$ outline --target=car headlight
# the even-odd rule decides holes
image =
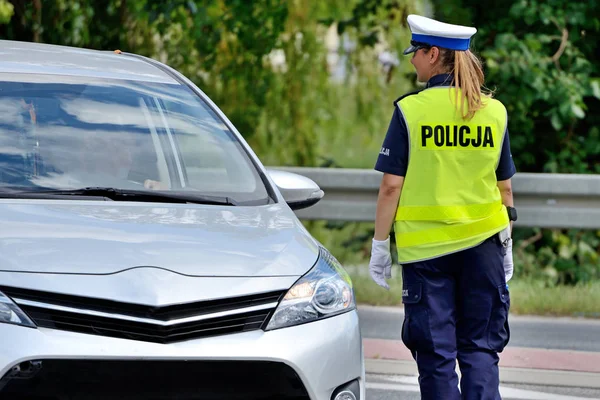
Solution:
[[[354,291],[350,277],[341,265],[327,250],[320,248],[320,253],[316,265],[303,277],[291,287],[276,309],[266,329],[271,330],[311,322],[347,312],[356,308]]]
[[[20,325],[30,327],[37,327],[26,314],[9,298],[0,291],[0,323],[6,323]]]

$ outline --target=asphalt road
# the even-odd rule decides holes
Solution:
[[[592,320],[561,318],[549,318],[510,316],[509,321],[511,329],[511,338],[509,346],[514,347],[522,347],[600,352],[600,321]],[[402,308],[385,308],[365,306],[358,306],[362,335],[366,338],[401,340],[400,335],[403,317]]]
[[[594,389],[570,388],[546,386],[518,385],[510,384],[512,385],[501,385],[500,389],[502,400],[567,400],[600,399],[600,390]],[[416,377],[399,376],[367,375],[367,400],[420,400],[419,388]]]

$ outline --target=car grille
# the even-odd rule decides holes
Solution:
[[[297,373],[290,367],[283,363],[263,361],[213,361],[197,360],[173,361],[145,360],[141,361],[105,360],[43,359],[20,363],[9,370],[4,376],[0,376],[0,399],[23,400],[164,400],[172,399],[189,400],[310,400],[307,391]]]
[[[198,338],[257,330],[264,327],[285,291],[279,291],[232,298],[156,307],[91,298],[8,287],[0,287],[0,291],[11,297],[28,316],[40,327],[105,336],[160,343],[168,343]]]

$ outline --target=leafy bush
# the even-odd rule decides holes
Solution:
[[[507,106],[512,153],[518,172],[575,173],[600,173],[600,67],[598,62],[600,31],[600,3],[596,0],[581,2],[571,2],[567,0],[515,0],[498,2],[481,2],[477,0],[433,0],[435,17],[447,22],[476,26],[479,30],[473,41],[473,46],[483,59],[488,87],[494,90],[495,96]],[[572,230],[528,229],[516,228],[515,233],[515,273],[518,278],[535,278],[546,285],[571,284],[600,279],[600,234],[596,231]],[[353,264],[358,254],[367,256],[373,227],[349,223],[338,225],[338,230],[320,234],[326,236],[353,232],[352,227],[362,226],[364,230],[350,238],[346,236],[329,242],[352,254],[347,258]],[[360,32],[371,25],[358,23],[356,18],[351,20]],[[373,2],[366,0],[358,3],[362,11]],[[326,223],[318,229],[327,229]]]
[[[279,165],[372,168],[393,112],[393,100],[416,87],[414,70],[407,57],[400,56],[397,64],[384,66],[377,61],[382,50],[400,54],[411,36],[405,21],[408,13],[428,13],[429,2],[414,0],[340,0],[330,1],[274,0],[126,0],[58,0],[49,2],[17,0],[0,0],[0,38],[43,42],[109,50],[119,49],[154,57],[177,68],[209,94],[231,119],[267,165]],[[488,85],[508,108],[512,151],[518,172],[600,173],[600,33],[600,0],[511,0],[482,2],[478,0],[431,0],[435,17],[450,23],[473,25],[479,28],[472,45],[483,58]],[[600,278],[598,231],[515,229],[516,277],[534,277],[548,284],[583,282]],[[368,259],[373,223],[304,222],[314,234],[342,260],[355,264]],[[341,83],[330,80],[329,57],[345,58],[346,75]],[[342,35],[337,49],[329,49],[323,39],[333,30]],[[285,55],[285,65],[274,68],[271,62],[274,52]]]

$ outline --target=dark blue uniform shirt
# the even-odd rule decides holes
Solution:
[[[406,123],[402,115],[397,106],[395,106],[394,112],[385,138],[375,166],[375,170],[386,173],[402,176],[406,175],[408,164],[408,152],[409,148],[408,131]],[[517,172],[512,157],[509,139],[508,128],[506,128],[500,159],[496,171],[496,176],[498,181],[509,179]],[[427,83],[427,87],[450,85],[452,78],[446,74],[433,76]]]

